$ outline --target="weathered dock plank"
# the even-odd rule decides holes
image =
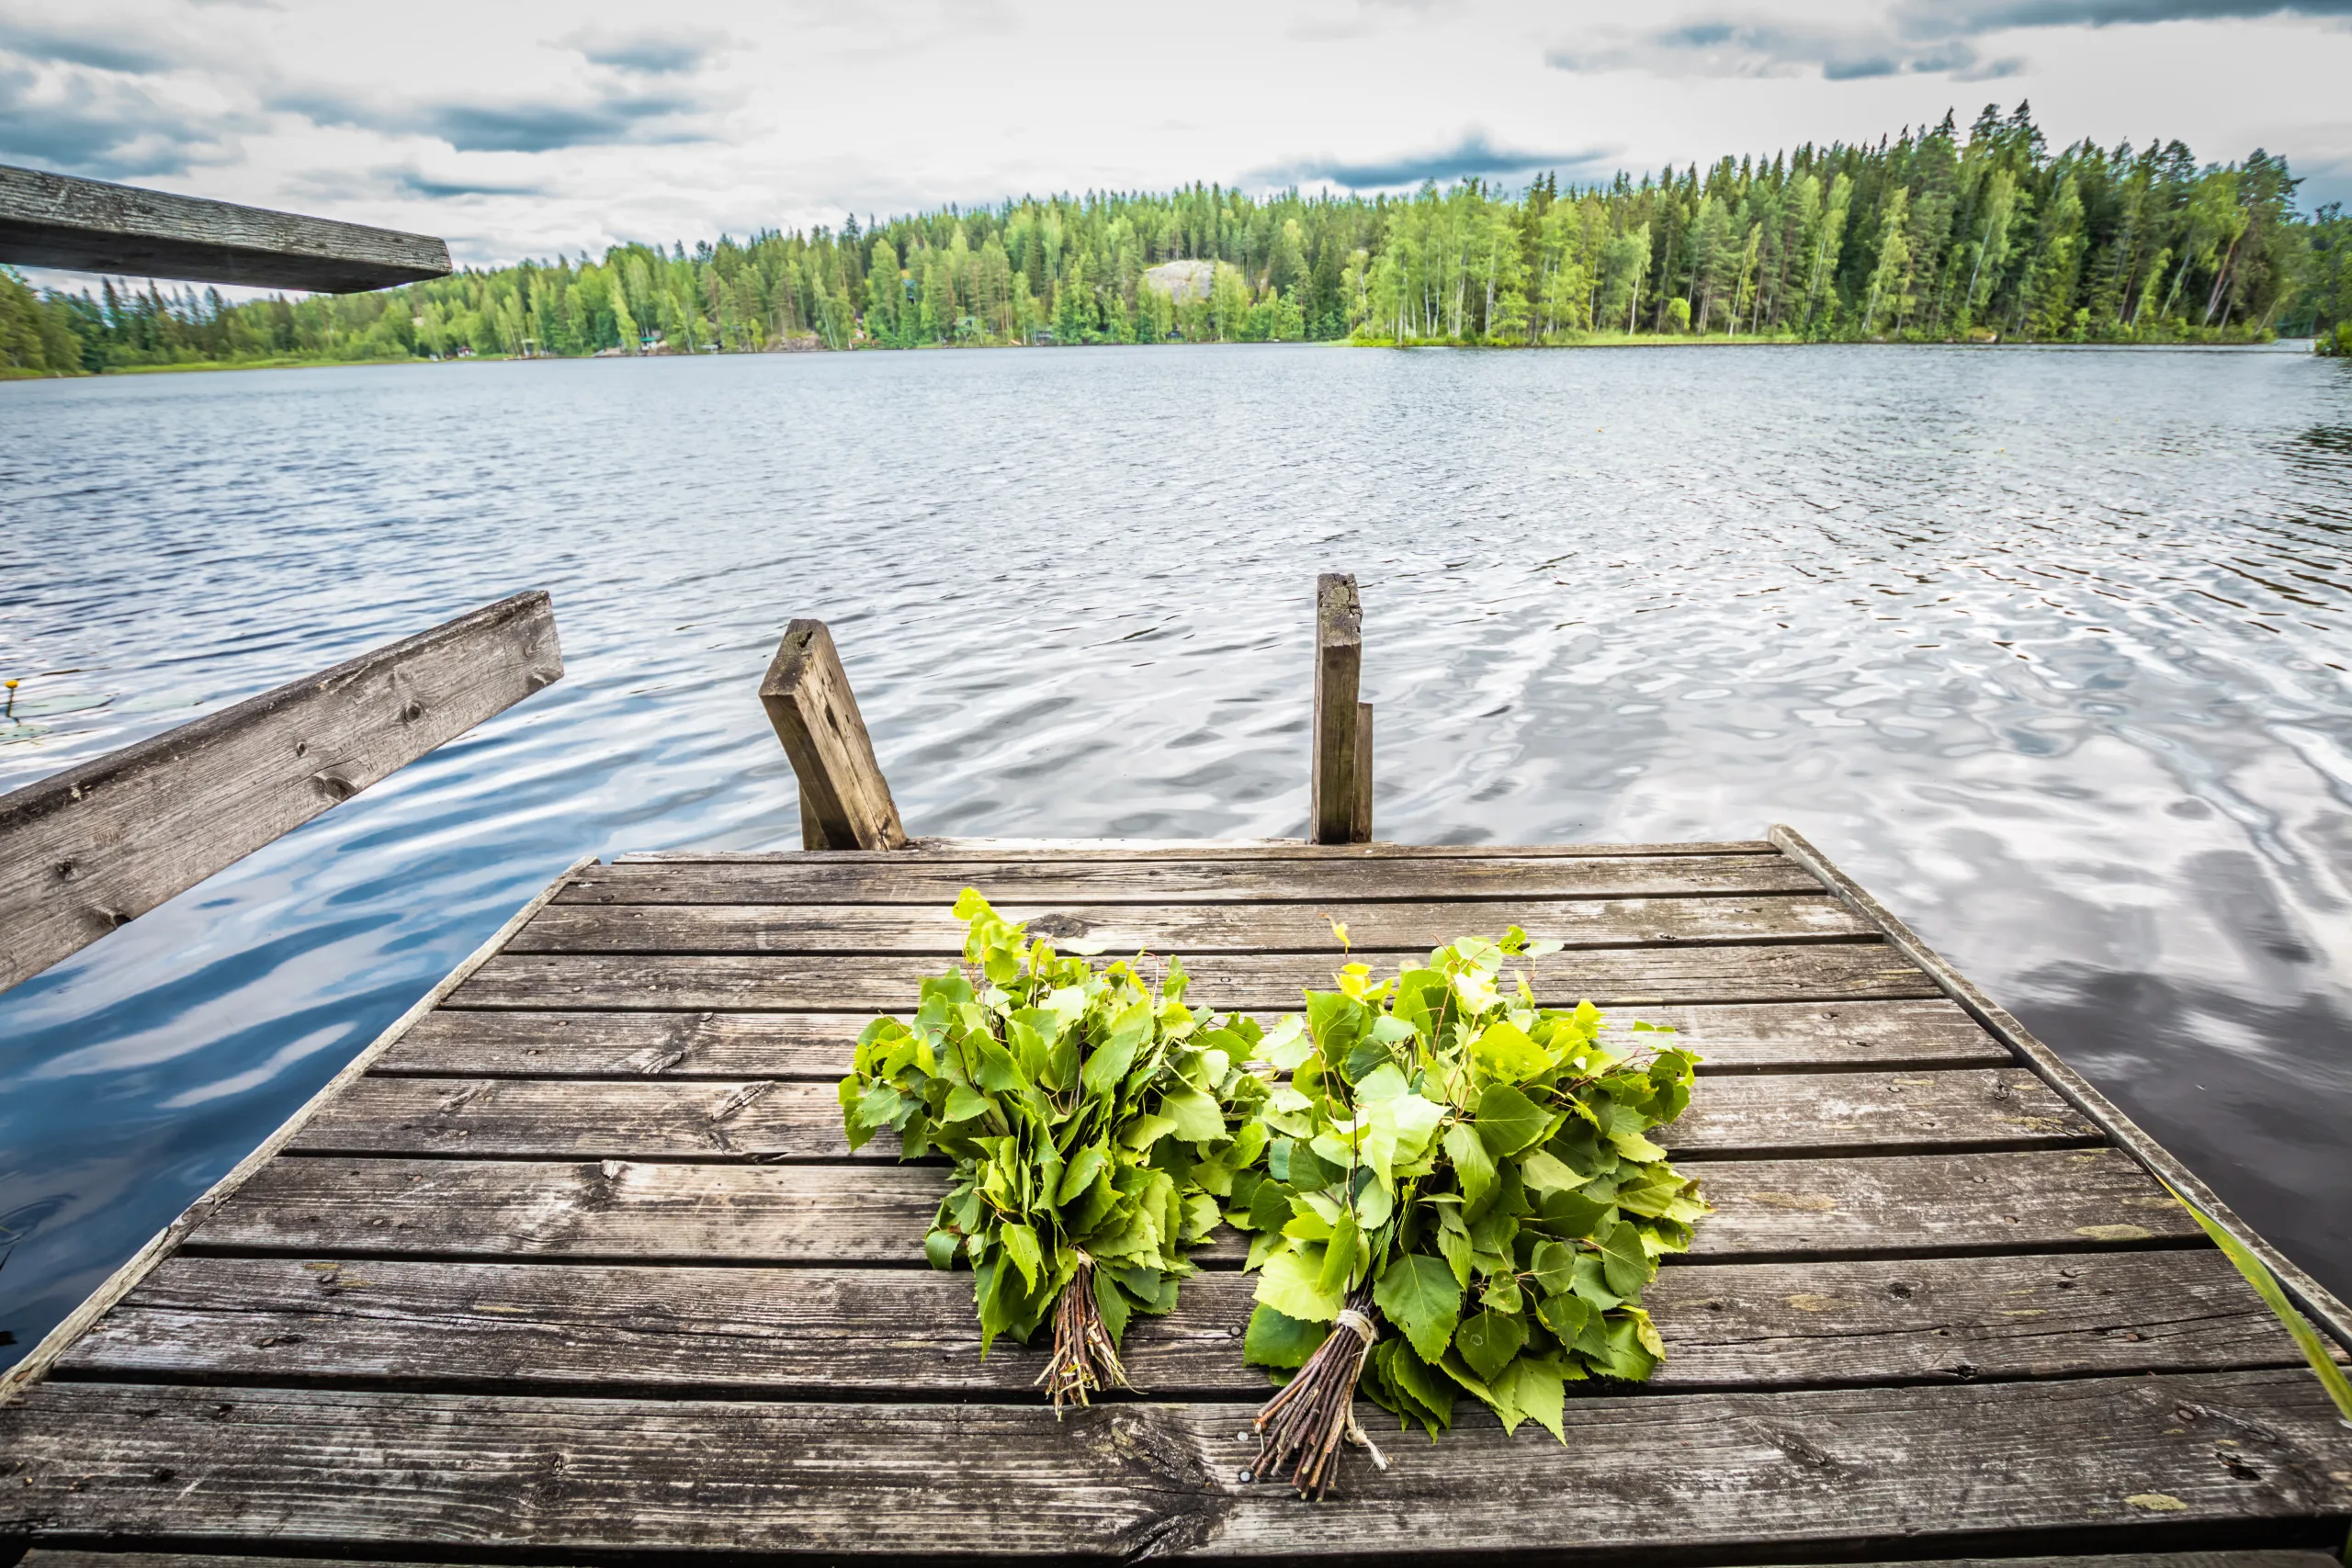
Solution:
[[[2287,1371],[1570,1400],[1565,1447],[1469,1416],[1445,1442],[1394,1441],[1375,1494],[1339,1522],[1277,1486],[1238,1483],[1250,1404],[1101,1405],[1060,1420],[1038,1406],[572,1399],[49,1382],[0,1417],[10,1472],[0,1487],[0,1527],[67,1544],[101,1531],[122,1545],[283,1542],[365,1551],[415,1539],[423,1522],[441,1548],[821,1552],[832,1556],[1318,1556],[1510,1551],[1588,1558],[1640,1549],[1842,1555],[1893,1540],[1942,1556],[1997,1539],[2072,1550],[2211,1543],[2214,1530],[2261,1531],[2272,1544],[2314,1544],[2352,1508],[2341,1424],[2308,1372]]]
[[[2133,1552],[2127,1556],[1940,1559],[1904,1564],[1901,1568],[2340,1568],[2341,1559],[2331,1551],[2292,1549],[2258,1549],[2245,1551],[2171,1552]],[[24,1568],[175,1568],[188,1560],[181,1554],[89,1552],[44,1549],[33,1551],[23,1560]],[[204,1557],[206,1568],[316,1568],[316,1559],[242,1555]],[[359,1560],[338,1558],[339,1568],[422,1568],[413,1559],[402,1563],[381,1558]],[[484,1565],[447,1564],[435,1558],[435,1568],[488,1568]],[[1897,1568],[1884,1562],[1869,1564],[1849,1564],[1846,1568]]]
[[[452,997],[458,1008],[861,1010],[901,1007],[940,965],[935,960],[877,955],[850,964],[827,957],[781,955],[503,953],[486,964]],[[1876,942],[1590,950],[1552,953],[1526,966],[1539,1003],[1571,1006],[1585,998],[1605,1007],[1671,1002],[1925,998],[1937,993],[1925,976],[1890,946]],[[1276,1010],[1295,1006],[1306,987],[1331,988],[1335,964],[1325,954],[1207,954],[1183,964],[1194,980],[1187,1004],[1216,1010]]]
[[[747,1080],[422,1078],[371,1076],[321,1110],[288,1146],[301,1154],[447,1154],[527,1158],[752,1158],[896,1160],[897,1145],[880,1139],[854,1153],[846,1145],[838,1095],[830,1082]],[[1709,1083],[1707,1094],[1658,1136],[1679,1156],[2068,1145],[2098,1141],[2098,1131],[2027,1071],[2016,1069],[1755,1076]]]
[[[976,886],[995,902],[1070,904],[1510,899],[1820,894],[1820,882],[1779,854],[1639,854],[1577,856],[1358,856],[1344,851],[1313,858],[1255,859],[1243,855],[1091,859],[1082,855],[995,860],[872,855],[684,863],[618,862],[575,880],[559,903],[951,905],[964,886]]]
[[[378,1073],[448,1077],[612,1077],[838,1078],[849,1068],[852,1043],[873,1014],[701,1011],[486,1011],[443,1010],[423,1020],[376,1064]],[[1637,1019],[1674,1029],[1702,1055],[1702,1075],[1800,1070],[1826,1071],[2009,1065],[2014,1056],[1951,1001],[1936,998],[1893,1001],[1644,1006],[1615,1017],[1621,1026]]]
[[[182,1257],[164,1265],[59,1363],[58,1376],[101,1380],[466,1388],[729,1392],[757,1397],[956,1396],[1032,1401],[1045,1350],[1005,1342],[982,1359],[969,1276],[899,1269],[655,1267]],[[1693,1389],[2087,1376],[2298,1366],[2299,1351],[2217,1250],[1854,1260],[1798,1264],[1690,1263],[1666,1269],[1647,1295],[1669,1353],[1645,1388],[1657,1394]],[[1154,1399],[1263,1396],[1267,1379],[1238,1354],[1256,1281],[1241,1273],[1208,1272],[1188,1283],[1170,1315],[1133,1319],[1123,1356],[1138,1388]]]
[[[1534,901],[1499,909],[1490,902],[1178,906],[1174,907],[1011,905],[998,912],[1057,942],[1098,944],[1106,956],[1128,956],[1140,950],[1193,957],[1211,953],[1300,953],[1328,955],[1336,965],[1351,956],[1422,952],[1473,931],[1500,936],[1502,923],[1517,923],[1533,938],[1560,941],[1573,948],[1871,940],[1879,933],[1834,900],[1822,895]],[[945,907],[807,905],[558,904],[544,911],[507,949],[511,953],[910,954],[952,958],[961,953],[965,928]],[[1335,933],[1335,922],[1347,931],[1346,947]]]
[[[627,1260],[921,1264],[922,1235],[946,1186],[943,1168],[888,1165],[283,1157],[260,1171],[189,1240],[193,1250]],[[2132,1161],[2109,1149],[1826,1159],[1713,1161],[1702,1172],[1702,1193],[1719,1211],[1698,1227],[1692,1258],[1819,1257],[1874,1253],[1981,1253],[2158,1243],[2202,1245],[2195,1223]],[[1205,1260],[1238,1260],[1232,1240],[1212,1240]]]

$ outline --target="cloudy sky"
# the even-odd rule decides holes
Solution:
[[[0,161],[446,235],[460,262],[485,264],[635,239],[694,238],[1028,193],[1166,186],[1189,180],[1389,189],[1476,172],[1516,182],[1548,167],[1573,180],[1831,139],[1859,140],[2026,97],[2053,141],[2180,138],[2209,161],[2267,148],[2305,175],[2304,205],[2352,197],[2352,0],[1896,0],[1892,4],[1587,4],[1580,0],[1213,0],[1117,7],[1060,0],[797,0],[665,7],[635,1],[416,0],[388,7],[282,0],[0,0]]]

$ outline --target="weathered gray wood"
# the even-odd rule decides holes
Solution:
[[[1651,843],[1476,844],[1418,845],[1393,843],[1319,845],[1295,839],[995,839],[925,835],[910,837],[907,852],[873,852],[898,863],[912,853],[929,864],[954,862],[1047,861],[1069,863],[1147,860],[1331,860],[1466,858],[1604,858],[1744,854],[1773,856],[1781,852],[1766,840],[1676,841]],[[628,852],[612,857],[615,865],[796,864],[802,858],[799,851],[684,851]],[[838,865],[844,857],[867,852],[836,852],[829,860]]]
[[[937,960],[905,957],[842,958],[776,955],[507,954],[487,964],[451,999],[458,1008],[856,1010],[900,1008],[940,966]],[[1581,999],[1633,1010],[1646,1003],[1905,998],[1934,994],[1923,976],[1886,944],[1813,944],[1585,950],[1552,953],[1528,965],[1530,983],[1544,1005],[1572,1005]],[[1205,954],[1185,964],[1193,978],[1187,1005],[1220,1010],[1295,1008],[1305,988],[1330,990],[1343,955]]]
[[[919,904],[948,908],[965,886],[977,886],[996,904],[1076,905],[1374,901],[1515,900],[1819,893],[1821,885],[1796,863],[1778,855],[1482,856],[1380,856],[1253,860],[1245,857],[973,860],[940,859],[912,852],[889,857],[814,854],[765,861],[614,863],[570,891],[564,902],[633,904]]]
[[[944,1168],[883,1165],[282,1157],[260,1171],[187,1242],[190,1249],[614,1260],[921,1264],[922,1235],[946,1187]],[[1717,1212],[1697,1226],[1693,1258],[1792,1258],[1865,1254],[1960,1254],[2199,1242],[2194,1222],[2126,1156],[2104,1150],[1712,1161],[1696,1172]],[[1237,1240],[1224,1232],[1199,1255],[1207,1262],[1238,1260]]]
[[[1361,842],[1368,840],[1369,719],[1359,715],[1362,642],[1360,598],[1352,574],[1327,573],[1317,577],[1316,660],[1313,676],[1309,840],[1323,844]],[[1360,808],[1365,830],[1358,831]]]
[[[551,607],[545,592],[527,592],[503,601],[0,796],[0,989],[16,985],[560,677],[562,667]]]
[[[1061,1419],[1037,1406],[585,1400],[53,1383],[0,1416],[0,1445],[13,1472],[0,1486],[0,1528],[48,1541],[80,1537],[383,1549],[423,1538],[447,1549],[791,1551],[838,1557],[895,1555],[1258,1557],[1498,1552],[1583,1557],[1660,1549],[1837,1557],[1897,1539],[1922,1553],[2016,1540],[2059,1547],[2148,1548],[2212,1539],[2217,1529],[2317,1539],[2324,1519],[2352,1511],[2352,1472],[2332,1407],[2306,1372],[2282,1371],[1939,1386],[1571,1399],[1566,1445],[1469,1416],[1445,1442],[1391,1441],[1384,1474],[1355,1460],[1334,1505],[1306,1508],[1284,1489],[1237,1481],[1250,1404],[1098,1405]]]
[[[1534,937],[1577,948],[1869,939],[1878,933],[1829,897],[1772,896],[1742,897],[1547,900],[1499,909],[1490,902],[1135,906],[999,906],[999,913],[1068,948],[1074,942],[1119,956],[1143,950],[1181,954],[1188,964],[1199,954],[1288,952],[1322,953],[1344,963],[1347,953],[1334,931],[1343,925],[1354,954],[1420,953],[1469,932],[1500,933],[1500,926],[1516,922]],[[512,953],[852,953],[960,956],[966,929],[947,906],[583,904],[551,907],[509,946]]]
[[[62,1359],[57,1375],[122,1382],[364,1382],[443,1388],[690,1390],[842,1399],[910,1393],[1032,1400],[1046,1347],[1002,1343],[982,1359],[969,1274],[893,1269],[767,1269],[184,1258],[163,1265]],[[1646,1296],[1669,1353],[1646,1387],[1654,1391],[2128,1374],[2300,1365],[2298,1348],[2218,1251],[2208,1250],[1784,1264],[1689,1264],[1664,1270]],[[1132,1319],[1122,1353],[1136,1384],[1152,1398],[1252,1397],[1267,1388],[1264,1372],[1243,1362],[1238,1341],[1251,1309],[1255,1277],[1215,1270],[1188,1280],[1172,1314]]]
[[[1769,830],[1774,842],[1849,907],[1879,928],[1933,983],[2005,1044],[2132,1157],[2215,1221],[2260,1258],[2298,1307],[2340,1346],[2352,1350],[2352,1309],[2233,1213],[2202,1179],[2143,1130],[2007,1010],[1996,1004],[1793,829],[1776,824]]]
[[[637,1079],[464,1079],[372,1077],[356,1083],[310,1121],[289,1147],[305,1154],[441,1154],[536,1158],[898,1159],[896,1141],[877,1140],[853,1156],[842,1134],[839,1098],[831,1082]],[[1709,1078],[1684,1116],[1656,1136],[1677,1154],[1717,1156],[2053,1146],[2096,1141],[2097,1132],[2028,1070],[2014,1068],[1903,1074],[1775,1075]]]
[[[1940,1559],[1904,1563],[1900,1568],[2341,1568],[2341,1560],[2333,1552],[2290,1549],[2261,1549],[2244,1551],[2133,1553],[2127,1556]],[[194,1560],[183,1554],[119,1553],[40,1549],[25,1557],[22,1568],[176,1568],[194,1562],[205,1568],[316,1568],[317,1558],[204,1555]],[[356,1560],[338,1559],[338,1568],[422,1568],[421,1564],[380,1559]],[[1899,1568],[1894,1562],[1847,1566],[1850,1568]]]
[[[1351,829],[1351,842],[1369,842],[1373,835],[1374,779],[1374,705],[1360,702],[1357,705],[1356,746],[1354,786]]]
[[[838,1078],[849,1070],[851,1045],[870,1013],[609,1012],[481,1011],[448,1010],[425,1019],[375,1066],[376,1073],[449,1077],[662,1077],[677,1078]],[[1640,1019],[1676,1029],[1702,1055],[1702,1076],[1765,1071],[1922,1068],[2007,1065],[2012,1055],[1948,1000],[1644,1007],[1615,1021]]]
[[[873,750],[871,740],[829,631],[820,620],[796,619],[791,623],[761,687],[761,700],[791,761],[799,784],[805,850],[899,850],[909,840]]]
[[[309,1120],[350,1088],[421,1019],[436,1008],[445,997],[543,906],[563,881],[560,877],[520,908],[466,959],[400,1016],[266,1139],[113,1273],[21,1359],[0,1374],[0,1404],[43,1375],[61,1353],[284,1148]],[[594,861],[590,856],[570,868],[572,873]]]
[[[100,182],[0,164],[0,263],[93,272],[337,293],[373,289],[447,276],[452,268],[446,244],[436,238]]]

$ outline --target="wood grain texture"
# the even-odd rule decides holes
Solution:
[[[792,621],[763,682],[759,696],[798,777],[805,850],[897,851],[909,841],[829,630],[820,620],[797,619]]]
[[[1147,903],[1502,900],[1821,893],[1821,884],[1793,863],[1776,855],[1352,855],[1263,858],[1232,855],[1173,858],[1137,856],[1088,860],[1077,857],[939,858],[910,852],[900,855],[841,857],[823,854],[707,862],[623,862],[609,865],[569,891],[568,903],[808,904],[910,903],[948,908],[965,886],[976,886],[1000,905]]]
[[[373,289],[447,276],[452,269],[447,245],[436,238],[160,192],[0,164],[0,263],[92,272],[336,293]]]
[[[863,1013],[496,1011],[443,1010],[424,1020],[376,1066],[377,1073],[462,1077],[664,1077],[681,1078],[798,1077],[834,1081],[849,1070],[854,1039],[873,1015]],[[1617,1015],[1621,1023],[1638,1018],[1677,1029],[1702,1055],[1701,1075],[1799,1070],[1844,1070],[2007,1065],[2011,1055],[1951,1002],[1938,998],[1897,1001],[1648,1007]]]
[[[1587,1559],[1657,1547],[1836,1557],[1897,1539],[1920,1554],[1954,1554],[1992,1540],[2115,1550],[2183,1544],[2222,1529],[2312,1540],[2352,1509],[2346,1437],[2309,1373],[2283,1371],[1943,1386],[1572,1398],[1565,1446],[1472,1416],[1445,1442],[1390,1441],[1385,1474],[1354,1461],[1335,1504],[1306,1508],[1284,1490],[1237,1481],[1250,1404],[1100,1405],[1058,1421],[1046,1409],[993,1404],[855,1404],[638,1401],[51,1383],[0,1416],[0,1529],[46,1542],[265,1542],[368,1551],[423,1538],[447,1549],[799,1551],[839,1556],[993,1554],[1211,1557],[1499,1551]]]
[[[1099,944],[1106,955],[1129,955],[1140,950],[1193,957],[1209,953],[1304,953],[1324,954],[1335,964],[1353,955],[1420,953],[1474,931],[1498,936],[1509,923],[1575,948],[1868,940],[1877,931],[1826,895],[1698,898],[1548,900],[1501,909],[1488,902],[1137,906],[1000,905],[998,913],[1057,943]],[[512,953],[766,953],[960,956],[965,927],[945,906],[573,905],[549,908],[508,947]],[[1334,936],[1334,921],[1347,928],[1350,949]]]
[[[922,1235],[947,1186],[944,1168],[871,1165],[303,1157],[278,1159],[259,1172],[188,1241],[190,1250],[637,1261],[921,1264]],[[1719,1211],[1697,1226],[1693,1258],[1778,1258],[1883,1254],[1928,1255],[2201,1243],[2193,1221],[2126,1156],[2103,1149],[1821,1159],[1713,1161],[1700,1172],[1702,1194]],[[1238,1238],[1222,1231],[1196,1257],[1210,1264],[1238,1260]]]
[[[2134,1552],[2127,1556],[1943,1559],[1908,1562],[1902,1568],[2341,1568],[2341,1561],[2334,1552],[2293,1549],[2257,1549],[2254,1550],[2180,1552]],[[90,1552],[70,1550],[38,1549],[23,1558],[23,1568],[175,1568],[196,1562],[209,1568],[317,1568],[318,1559],[207,1554],[196,1559],[181,1553]],[[338,1568],[422,1568],[417,1562],[371,1558],[363,1560],[337,1559]],[[1892,1562],[1847,1566],[1847,1568],[1896,1568]],[[435,1559],[436,1568],[467,1568],[466,1564],[445,1565]]]
[[[780,955],[506,954],[488,963],[451,998],[454,1008],[854,1011],[900,1007],[940,965],[935,960],[901,957],[841,958]],[[1582,999],[1631,1010],[1651,1003],[1909,998],[1935,994],[1921,974],[1884,943],[1582,950],[1551,954],[1526,966],[1538,1000],[1548,1005],[1572,1005]],[[1184,965],[1194,977],[1185,1001],[1197,1009],[1255,1010],[1297,1007],[1305,989],[1334,989],[1335,955],[1206,954]]]
[[[1325,573],[1317,578],[1316,642],[1310,730],[1310,809],[1308,840],[1320,844],[1355,843],[1370,839],[1368,819],[1359,832],[1360,772],[1368,772],[1369,757],[1363,751],[1370,726],[1359,714],[1362,649],[1362,613],[1357,585],[1351,573]]]
[[[551,607],[546,593],[530,592],[503,601],[0,796],[0,989],[20,982],[560,678],[563,671]]]
[[[1033,1401],[1046,1347],[1002,1343],[982,1359],[968,1274],[878,1269],[748,1269],[249,1258],[178,1258],[161,1268],[62,1360],[56,1376],[102,1380],[553,1390],[730,1391],[748,1396],[842,1399],[910,1394]],[[1688,1264],[1666,1269],[1646,1295],[1669,1354],[1646,1387],[1650,1392],[2105,1375],[2299,1365],[2296,1346],[2217,1250],[1787,1264]],[[1256,1280],[1210,1271],[1187,1282],[1171,1314],[1133,1319],[1122,1352],[1135,1384],[1150,1398],[1258,1398],[1269,1384],[1239,1352]]]
[[[896,1140],[876,1140],[853,1155],[844,1139],[839,1098],[832,1082],[799,1080],[526,1079],[372,1077],[353,1084],[309,1122],[289,1146],[305,1155],[437,1155],[540,1158],[897,1160]],[[2011,1069],[1736,1077],[1708,1079],[1683,1117],[1655,1135],[1676,1155],[1713,1156],[2069,1145],[2097,1140],[2097,1131],[2022,1067]]]
[[[1135,860],[1334,860],[1461,858],[1572,858],[1747,854],[1770,856],[1780,852],[1769,840],[1704,840],[1635,843],[1472,844],[1421,845],[1385,842],[1352,845],[1317,845],[1299,839],[1173,839],[1094,838],[1074,839],[995,838],[921,835],[910,838],[907,852],[890,853],[896,862],[918,853],[925,863],[1045,861],[1086,864]],[[799,852],[680,850],[625,852],[610,857],[615,864],[769,864],[798,863]]]

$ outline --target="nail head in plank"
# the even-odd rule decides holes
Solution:
[[[0,1532],[241,1543],[265,1539],[363,1552],[426,1535],[438,1546],[954,1555],[1265,1557],[1326,1551],[1338,1527],[1353,1552],[1617,1552],[1668,1547],[1837,1557],[1895,1538],[1924,1553],[2001,1539],[2128,1549],[2179,1541],[2185,1529],[2311,1530],[2352,1510],[2340,1425],[2307,1371],[2288,1371],[1775,1393],[1577,1397],[1566,1403],[1566,1444],[1508,1438],[1492,1420],[1472,1415],[1444,1442],[1394,1441],[1383,1474],[1352,1461],[1337,1504],[1309,1509],[1282,1487],[1236,1481],[1252,1404],[1105,1404],[1059,1419],[1040,1406],[628,1401],[317,1391],[51,1383],[0,1416],[0,1435],[17,1472],[0,1493]],[[2237,1471],[2214,1457],[2226,1433]]]
[[[562,663],[549,596],[537,591],[516,595],[0,796],[0,989],[13,986],[252,852],[560,677]]]
[[[71,270],[334,293],[369,290],[443,276],[452,270],[447,245],[438,238],[156,191],[0,164],[0,263]]]

